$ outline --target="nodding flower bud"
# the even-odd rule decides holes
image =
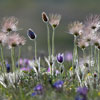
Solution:
[[[59,63],[63,63],[64,59],[64,54],[60,54],[60,52],[57,56],[57,60]]]
[[[49,19],[46,13],[44,12],[42,12],[42,18],[43,22],[47,23],[49,20]]]
[[[36,39],[36,35],[33,31],[32,29],[28,29],[27,34],[30,40],[32,40]]]

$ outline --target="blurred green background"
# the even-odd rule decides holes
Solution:
[[[45,55],[47,54],[47,39],[46,26],[43,22],[41,18],[41,14],[44,10],[49,16],[49,13],[57,13],[62,15],[62,17],[61,22],[59,26],[56,30],[55,39],[55,43],[56,53],[61,52],[69,51],[70,49],[72,52],[73,46],[73,36],[66,33],[68,31],[67,26],[69,23],[75,21],[75,20],[84,21],[85,18],[90,14],[99,14],[100,12],[100,0],[0,0],[0,21],[2,21],[2,18],[5,17],[14,16],[18,18],[19,20],[19,27],[23,29],[24,30],[19,31],[19,33],[24,35],[26,37],[27,41],[26,46],[23,47],[22,52],[23,56],[25,57],[29,57],[33,55],[34,55],[34,43],[28,39],[27,34],[27,30],[28,28],[32,28],[35,32],[37,35],[37,42],[38,54]],[[52,35],[52,30],[51,33]],[[7,54],[7,49],[6,52]]]

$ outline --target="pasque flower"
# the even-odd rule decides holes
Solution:
[[[4,18],[2,24],[1,23],[2,29],[1,28],[2,32],[7,33],[11,32],[11,31],[15,32],[18,31],[18,19],[13,16],[12,17]]]
[[[44,12],[42,12],[42,18],[43,22],[47,23],[49,20],[49,19],[46,13]]]
[[[36,37],[35,31],[34,33],[32,29],[28,29],[27,34],[30,40],[34,40]]]
[[[40,95],[43,93],[43,86],[41,84],[37,84],[39,85],[35,86],[33,90],[35,91],[31,94],[33,95],[31,96]]]
[[[59,25],[61,19],[61,15],[57,14],[51,14],[50,17],[49,22],[52,27],[55,28]]]
[[[59,63],[63,63],[64,59],[64,54],[60,54],[60,52],[57,56],[57,60]]]
[[[57,89],[61,89],[63,87],[64,81],[60,80],[56,81],[53,85],[53,87]]]

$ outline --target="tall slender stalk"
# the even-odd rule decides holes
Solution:
[[[51,52],[50,39],[50,35],[49,24],[47,22],[47,30],[48,36],[47,34],[48,44],[48,49],[49,61],[50,59]]]
[[[20,63],[19,62],[21,54],[21,46],[19,46],[18,49],[19,49],[18,54],[18,69],[20,69]]]
[[[94,55],[94,66],[93,70],[94,72],[97,65],[97,51],[96,53],[97,50],[95,46]]]
[[[100,52],[98,48],[98,80],[99,78],[100,70],[99,66],[100,68],[100,60],[99,62],[100,58]]]
[[[34,40],[35,48],[35,60],[37,60],[37,48],[36,39]]]
[[[12,71],[14,72],[15,71],[15,67],[14,54],[14,47],[12,47],[11,50],[11,55],[12,67]]]
[[[6,73],[6,66],[4,58],[3,49],[2,43],[0,46],[1,50],[1,61],[4,73],[5,71]]]
[[[52,40],[52,56],[54,56],[54,44],[55,32],[55,28],[53,28]]]
[[[73,59],[72,66],[74,67],[76,64],[76,63],[78,60],[78,56],[77,47],[76,40],[76,36],[74,36],[74,46],[73,55]],[[74,68],[73,68],[73,72],[74,70]]]

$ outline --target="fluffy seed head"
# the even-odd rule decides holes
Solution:
[[[77,36],[81,35],[82,31],[83,25],[81,22],[77,21],[74,22],[68,25],[69,33],[75,36]]]
[[[89,44],[86,40],[82,39],[81,38],[78,42],[78,46],[82,49],[84,49],[89,46]]]
[[[49,22],[52,27],[55,28],[59,25],[61,19],[61,15],[57,14],[52,14],[51,13]]]
[[[2,24],[1,23],[2,28],[2,32],[7,33],[11,32],[11,31],[15,32],[19,29],[17,28],[18,24],[18,19],[12,16],[13,17],[4,18]]]
[[[100,16],[96,15],[91,15],[90,17],[86,19],[85,24],[86,27],[93,30],[92,31],[94,34],[97,30],[98,32],[98,30],[100,27]]]
[[[19,34],[15,33],[10,35],[9,34],[7,41],[8,45],[10,49],[13,47],[15,47],[19,45],[24,45],[25,43],[25,39],[24,38],[19,36]]]

